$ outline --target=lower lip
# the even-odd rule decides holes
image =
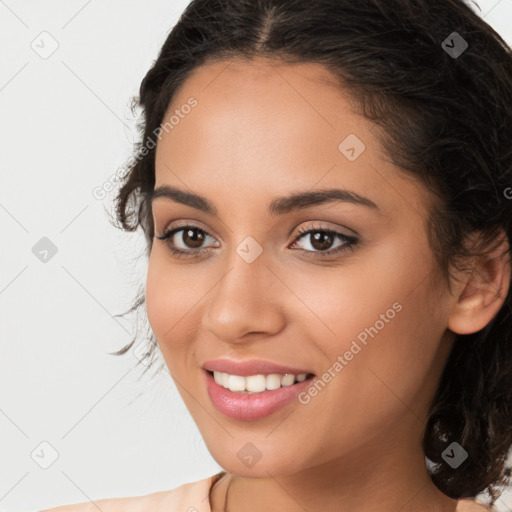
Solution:
[[[305,390],[311,383],[313,377],[308,378],[302,382],[298,382],[290,386],[281,387],[275,390],[267,390],[260,393],[255,393],[251,394],[238,392],[233,392],[216,383],[212,375],[208,372],[204,370],[207,390],[209,396],[214,406],[222,413],[226,416],[234,419],[247,421],[254,420],[268,416],[282,408],[294,400],[298,394]]]

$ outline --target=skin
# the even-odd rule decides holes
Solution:
[[[164,241],[154,240],[149,261],[146,289],[147,316],[172,376],[213,457],[229,474],[211,490],[212,512],[223,511],[227,491],[229,511],[284,510],[288,511],[415,512],[470,512],[483,509],[470,501],[451,500],[433,485],[426,470],[421,443],[427,412],[456,333],[467,334],[481,329],[496,315],[508,292],[511,262],[496,249],[488,257],[474,260],[472,273],[458,275],[450,292],[436,268],[424,229],[428,211],[436,205],[424,187],[390,163],[377,142],[375,127],[352,111],[350,98],[329,83],[330,75],[319,64],[284,65],[259,59],[252,62],[233,60],[202,65],[185,83],[169,107],[166,119],[192,96],[199,104],[157,143],[156,186],[169,185],[205,196],[218,208],[217,217],[163,198],[155,199],[152,212],[157,236],[183,219],[212,234],[202,243],[212,251],[196,258],[175,258]],[[213,358],[262,359],[304,368],[322,376],[365,328],[372,326],[396,302],[403,307],[307,405],[295,402],[266,418],[248,423],[226,418],[212,406],[200,375],[203,362]],[[374,201],[379,209],[334,201],[277,217],[268,214],[267,206],[276,196],[334,187],[349,189]],[[86,512],[94,510],[169,510],[175,502],[171,491],[139,497],[108,499],[49,509],[45,512]],[[354,248],[323,259],[309,255],[320,251],[309,234],[296,241],[298,227],[335,230],[359,238]],[[350,163],[337,147],[352,132],[367,146],[356,160]],[[235,249],[249,235],[264,249],[252,263],[245,262]],[[249,441],[263,454],[251,469],[242,464],[236,452]],[[185,249],[181,231],[172,240]],[[335,237],[328,250],[344,243]]]
[[[178,258],[170,253],[168,242],[154,239],[147,272],[146,297],[148,317],[168,368],[213,457],[229,474],[229,510],[249,512],[265,510],[378,512],[454,511],[458,502],[441,493],[429,479],[421,444],[427,413],[456,333],[474,332],[485,326],[499,310],[508,291],[510,264],[496,257],[475,266],[476,273],[461,275],[451,293],[437,271],[424,226],[434,200],[424,187],[388,161],[378,144],[376,128],[356,113],[346,93],[326,82],[331,77],[320,64],[278,64],[260,59],[252,61],[233,60],[210,63],[195,70],[171,102],[166,119],[192,96],[199,104],[158,142],[156,157],[156,186],[169,185],[204,196],[218,208],[217,217],[165,198],[154,199],[152,212],[157,236],[183,219],[210,233],[201,247],[210,248],[202,256]],[[307,369],[320,377],[367,327],[371,326],[397,301],[403,308],[306,406],[295,401],[270,416],[252,422],[226,418],[211,404],[203,380],[201,364],[213,358],[262,359]],[[274,197],[324,188],[345,188],[373,200],[379,210],[345,202],[333,202],[278,216],[268,214],[267,207]],[[325,258],[310,256],[320,252],[309,234],[296,241],[298,227],[335,230],[359,238],[353,248]],[[352,163],[337,148],[351,132],[367,145],[365,151]],[[235,248],[250,235],[264,251],[250,264],[238,255]],[[237,458],[238,450],[251,441],[263,455],[251,469]],[[223,510],[226,485],[218,485],[212,491],[212,512]],[[172,239],[181,249],[194,251],[194,246],[186,246],[180,231]],[[335,237],[328,251],[344,243]]]

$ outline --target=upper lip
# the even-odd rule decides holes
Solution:
[[[203,368],[208,371],[216,371],[226,373],[231,375],[246,376],[261,374],[267,375],[270,374],[292,374],[296,375],[313,373],[305,369],[287,366],[263,360],[255,360],[237,361],[229,359],[218,359],[206,361],[203,365]]]

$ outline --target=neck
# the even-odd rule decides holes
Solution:
[[[212,490],[212,512],[259,512],[263,510],[271,512],[285,510],[289,512],[338,512],[343,509],[352,512],[416,512],[420,511],[439,512],[456,512],[457,501],[448,497],[433,484],[427,470],[422,450],[397,452],[396,447],[389,446],[385,449],[377,450],[369,444],[365,449],[359,449],[342,460],[336,460],[295,473],[274,475],[269,470],[266,477],[254,478],[229,473],[217,489]]]

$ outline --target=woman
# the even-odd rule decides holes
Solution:
[[[512,223],[512,53],[504,41],[461,0],[194,0],[186,9],[140,86],[141,138],[117,196],[117,218],[123,230],[143,229],[148,245],[148,269],[145,293],[133,307],[145,305],[156,344],[213,457],[225,471],[206,479],[142,497],[116,498],[52,509],[59,512],[88,510],[295,511],[457,512],[487,509],[473,498],[486,493],[491,507],[510,474],[504,460],[512,444],[511,251]]]

